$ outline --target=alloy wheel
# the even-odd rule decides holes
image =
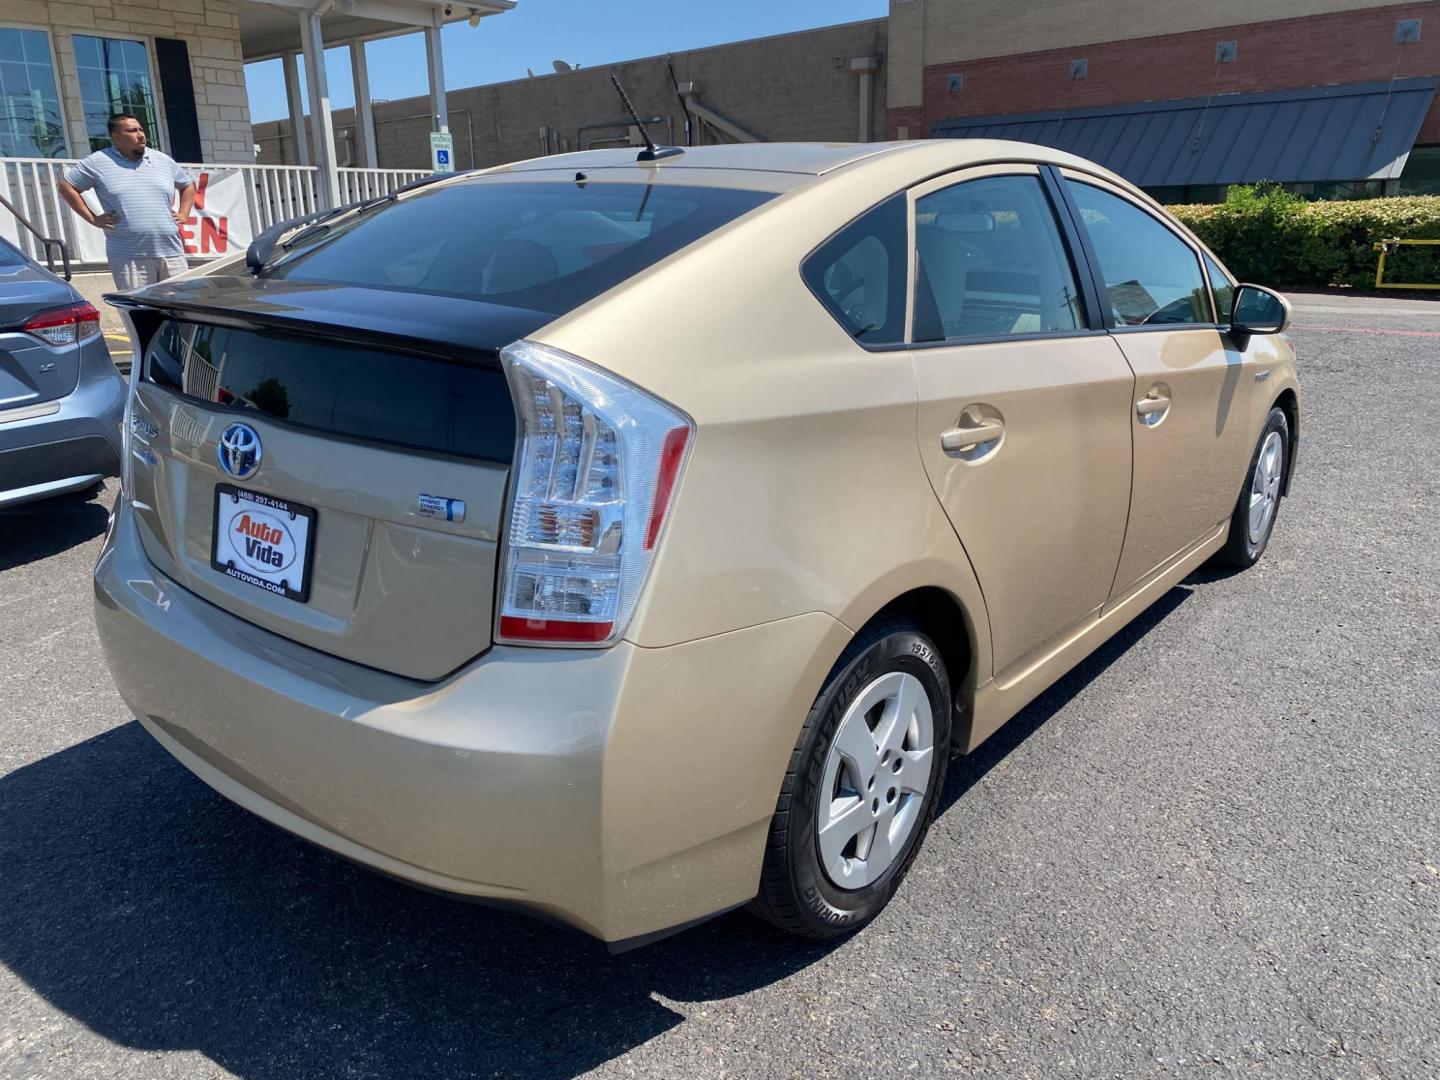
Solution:
[[[840,721],[828,754],[817,809],[817,834],[820,862],[828,878],[841,889],[859,889],[873,883],[899,858],[917,828],[931,778],[934,749],[934,721],[930,700],[922,682],[912,674],[893,670],[875,679],[855,698]]]

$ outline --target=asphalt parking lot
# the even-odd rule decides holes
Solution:
[[[174,764],[132,721],[111,686],[91,623],[89,577],[114,492],[0,512],[0,1043],[0,1076],[7,1078],[313,1077],[854,1076],[859,1075],[1437,1077],[1440,1063],[1440,303],[1304,294],[1294,328],[1306,397],[1299,471],[1264,561],[1238,577],[1197,573],[952,771],[942,814],[902,893],[871,928],[840,945],[797,945],[736,914],[618,959],[569,934],[517,917],[428,895],[357,869],[247,816]]]

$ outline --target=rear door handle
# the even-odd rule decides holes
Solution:
[[[1171,406],[1171,398],[1163,396],[1151,397],[1147,396],[1136,402],[1136,412],[1143,420],[1155,414],[1165,412]]]
[[[971,427],[956,427],[941,433],[940,440],[942,448],[946,453],[954,453],[972,449],[981,444],[997,440],[1003,435],[1004,429],[1002,424],[994,423],[986,423]]]

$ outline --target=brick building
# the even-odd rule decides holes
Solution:
[[[0,1],[0,158],[80,157],[109,144],[105,122],[111,113],[124,110],[139,116],[159,147],[186,161],[253,162],[236,0],[11,0]]]
[[[1273,179],[1312,195],[1411,191],[1440,193],[1440,107],[1434,92],[1440,69],[1440,2],[1391,3],[1362,0],[1064,0],[891,0],[888,39],[886,137],[997,134],[1061,146],[1095,157],[1166,198],[1195,201],[1213,198],[1229,183]],[[1271,147],[1288,140],[1289,148],[1271,155]]]
[[[418,31],[425,36],[431,117],[440,128],[445,125],[440,28],[448,23],[479,20],[511,10],[516,0],[299,0],[0,0],[0,191],[14,195],[30,173],[5,164],[9,160],[78,158],[109,144],[106,120],[116,112],[127,111],[142,119],[153,145],[185,163],[253,164],[256,156],[243,64],[269,58],[283,59],[292,116],[304,115],[298,72],[303,61],[313,129],[306,162],[316,164],[321,201],[333,204],[339,195],[323,54],[325,47]],[[357,48],[353,72],[358,100],[370,103],[363,48]],[[373,128],[361,123],[361,158],[373,159]]]
[[[727,141],[867,141],[884,138],[885,92],[883,77],[877,75],[886,45],[886,20],[882,18],[674,53],[670,59],[688,105],[680,105],[663,55],[449,91],[447,97],[457,167],[489,166],[546,153],[625,143],[635,136],[608,78],[618,73],[655,139],[684,142],[687,113],[696,143]],[[423,96],[373,104],[380,167],[405,167],[428,161],[429,110]],[[289,119],[256,124],[255,137],[263,164],[293,164],[303,161]],[[341,166],[360,161],[355,111],[346,109],[334,112],[334,137]]]
[[[661,57],[451,91],[448,96],[459,166],[482,165],[633,138],[607,85],[610,72],[620,72],[643,114],[656,116],[662,136],[681,140],[687,111],[700,141],[998,136],[1053,144],[1099,160],[1170,201],[1217,199],[1228,184],[1270,179],[1317,197],[1390,192],[1440,192],[1440,108],[1434,97],[1440,74],[1440,1],[1400,4],[1359,0],[1057,0],[890,0],[888,17],[675,54],[676,75],[692,88],[691,110],[678,106]],[[412,167],[425,161],[429,126],[424,98],[375,105],[379,165]],[[264,163],[299,161],[289,121],[256,125]],[[335,139],[342,164],[358,159],[357,126],[349,110],[335,113]],[[701,110],[729,124],[701,120]]]

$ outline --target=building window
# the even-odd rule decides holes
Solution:
[[[66,157],[68,153],[48,36],[46,31],[0,27],[0,157]]]
[[[1433,195],[1440,194],[1440,146],[1417,146],[1412,151],[1399,181],[1399,195]]]
[[[89,152],[109,147],[108,118],[115,113],[128,113],[135,116],[145,128],[149,145],[159,148],[161,144],[155,96],[146,46],[137,40],[95,37],[76,34],[73,38]]]

